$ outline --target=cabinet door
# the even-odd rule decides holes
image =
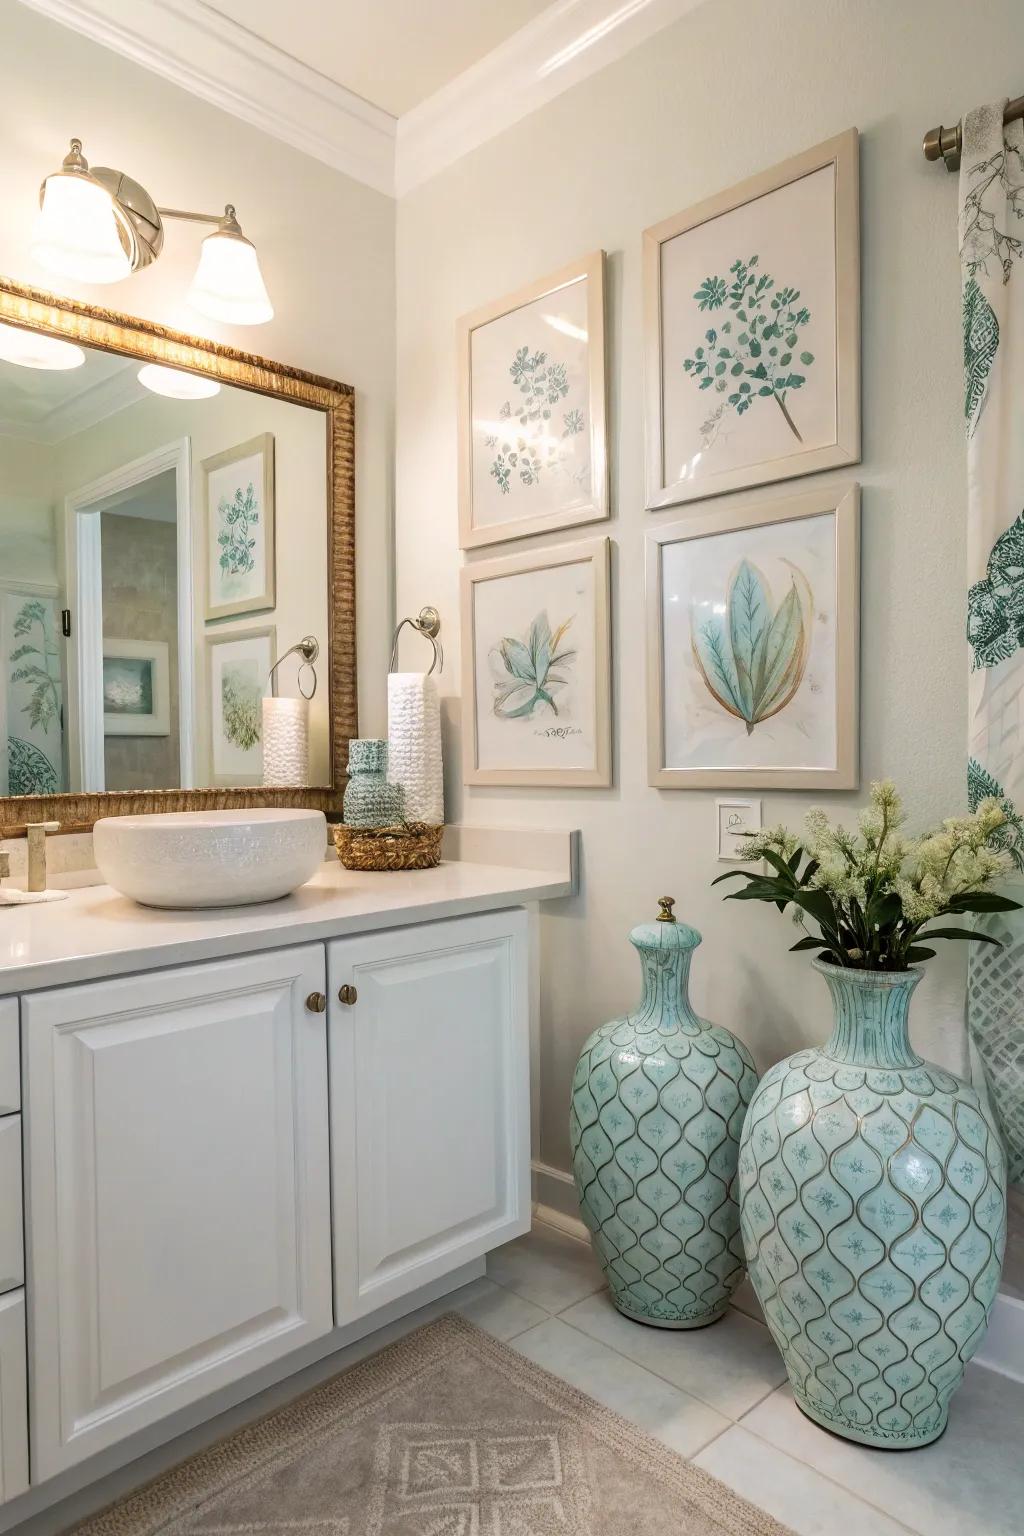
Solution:
[[[530,1221],[527,942],[526,913],[514,910],[336,941],[329,946],[331,1012],[330,1049],[336,1312],[339,1323],[358,1317],[440,1276],[527,1229]],[[338,1000],[342,987],[355,988],[355,1003]]]
[[[33,1478],[45,1478],[332,1329],[325,1015],[307,1009],[307,995],[324,990],[324,948],[312,945],[38,994],[24,1001],[27,1126],[27,1223],[30,1266]]]
[[[0,1502],[6,1502],[27,1490],[29,1483],[28,1422],[25,1317],[24,1290],[0,1297]]]

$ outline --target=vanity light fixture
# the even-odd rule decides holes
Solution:
[[[163,247],[165,218],[217,226],[202,242],[200,260],[187,301],[205,316],[232,324],[253,325],[270,321],[274,312],[261,273],[255,248],[243,233],[230,203],[221,216],[158,207],[146,188],[119,170],[103,167],[90,168],[79,139],[73,138],[60,170],[46,177],[40,191],[40,210],[32,242],[33,258],[54,275],[92,283],[117,282],[157,259]]]
[[[66,371],[82,366],[85,361],[85,352],[75,344],[40,333],[0,323],[0,359],[19,366],[50,371]]]
[[[138,371],[137,378],[142,385],[153,393],[177,400],[198,400],[212,397],[218,394],[221,386],[216,380],[156,364],[145,364]]]

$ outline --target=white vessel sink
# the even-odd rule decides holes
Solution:
[[[325,815],[312,809],[260,809],[170,813],[104,818],[95,823],[93,834],[96,863],[106,882],[121,893],[147,905],[165,908],[195,908],[249,904],[281,898],[309,880],[325,857],[327,839]]]

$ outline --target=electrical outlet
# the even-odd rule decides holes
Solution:
[[[762,800],[730,798],[716,800],[716,840],[717,858],[719,862],[750,863],[744,853],[745,834],[762,830]]]

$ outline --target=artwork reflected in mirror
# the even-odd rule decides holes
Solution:
[[[0,796],[250,786],[262,784],[261,710],[279,635],[282,648],[310,633],[320,641],[324,669],[330,655],[326,411],[159,367],[141,368],[139,359],[91,348],[68,348],[69,367],[42,369],[0,360]],[[328,786],[332,771],[329,679],[310,708],[309,784]],[[295,677],[287,672],[279,677],[279,692],[295,692]]]

